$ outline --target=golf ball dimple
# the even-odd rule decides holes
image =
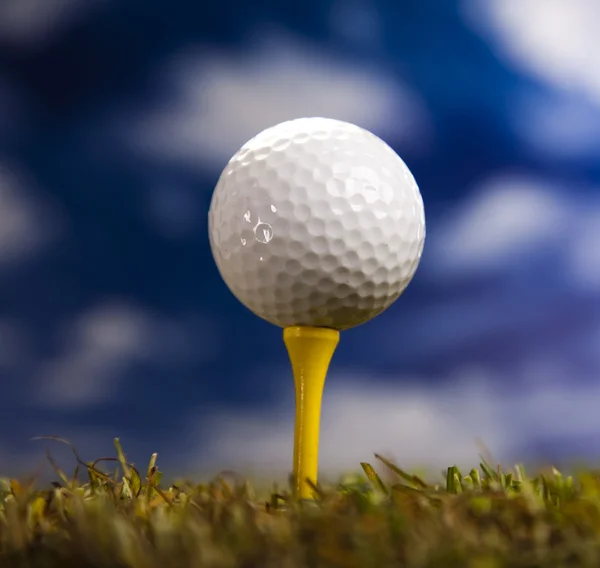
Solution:
[[[414,276],[422,254],[425,237],[425,221],[423,201],[415,180],[404,162],[387,144],[370,132],[349,123],[323,118],[304,118],[285,122],[264,130],[245,144],[231,159],[222,173],[213,194],[209,212],[209,239],[215,262],[223,279],[233,294],[256,315],[278,326],[317,326],[342,330],[362,324],[384,311],[399,297]]]

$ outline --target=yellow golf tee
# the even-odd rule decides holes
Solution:
[[[313,490],[306,480],[317,483],[320,418],[323,392],[328,367],[339,341],[339,331],[326,328],[297,326],[284,329],[284,341],[290,358],[295,384],[295,425],[293,466],[294,490],[296,496],[301,499],[314,499]]]

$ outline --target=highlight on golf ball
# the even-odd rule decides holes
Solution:
[[[284,122],[264,130],[245,144],[231,159],[221,174],[213,194],[209,212],[209,236],[212,253],[221,276],[236,298],[258,316],[280,327],[301,326],[325,327],[341,330],[362,324],[384,311],[400,296],[414,276],[422,254],[425,237],[425,220],[423,200],[413,176],[404,162],[385,142],[365,129],[349,123],[325,118],[302,118]]]

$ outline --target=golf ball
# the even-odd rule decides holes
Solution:
[[[425,238],[425,221],[423,201],[416,182],[403,160],[381,139],[364,129],[349,123],[323,118],[303,118],[284,122],[263,131],[246,143],[231,159],[221,174],[212,197],[209,213],[209,236],[212,253],[221,276],[236,298],[258,316],[278,326],[316,326],[342,330],[362,324],[380,314],[400,296],[413,277],[421,257]]]

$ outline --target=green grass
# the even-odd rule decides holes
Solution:
[[[254,494],[247,482],[225,474],[206,483],[180,482],[162,485],[155,454],[143,472],[128,463],[117,439],[115,457],[86,464],[73,448],[78,468],[68,476],[48,453],[57,481],[39,489],[33,480],[0,479],[0,567],[89,568],[93,567],[194,568],[404,567],[443,568],[549,567],[600,566],[600,473],[585,470],[569,478],[552,468],[530,477],[519,465],[512,471],[504,471],[484,461],[466,474],[450,466],[436,485],[401,469],[379,455],[373,464],[361,464],[362,469],[331,486],[315,487],[316,499],[310,503],[295,502],[287,492],[275,489],[262,496]]]

